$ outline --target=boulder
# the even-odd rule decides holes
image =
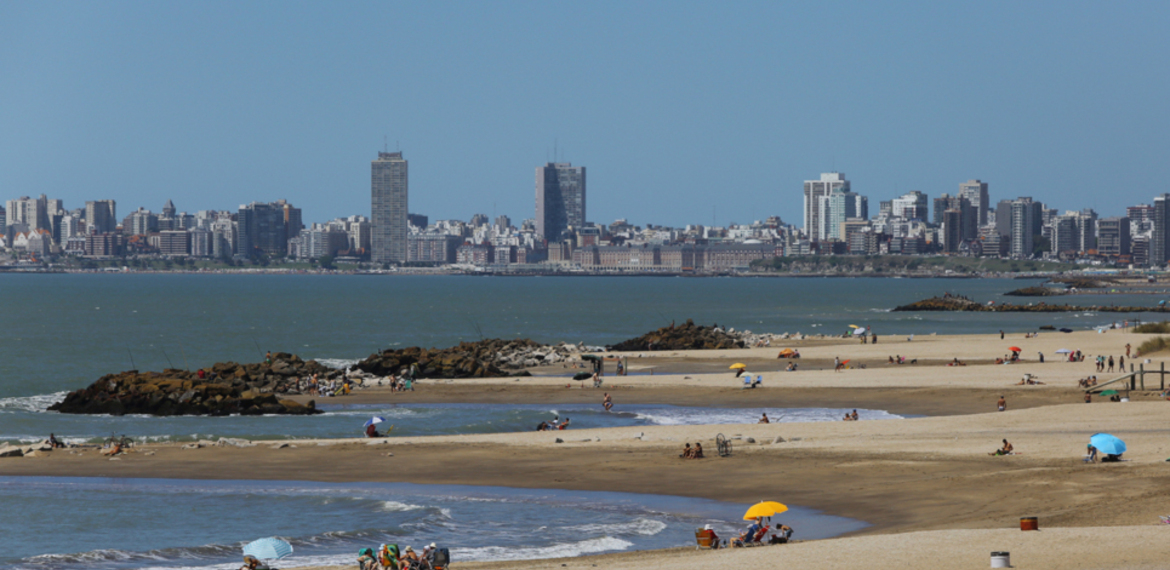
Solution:
[[[0,447],[0,458],[7,457],[21,457],[25,454],[23,448],[9,445],[5,445],[2,447]]]

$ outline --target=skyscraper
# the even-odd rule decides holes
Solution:
[[[1010,232],[1011,239],[1010,250],[1013,257],[1022,258],[1030,258],[1033,254],[1033,244],[1036,209],[1031,199],[1022,197],[1010,203]]]
[[[569,227],[580,228],[584,226],[586,219],[586,174],[585,167],[572,167],[570,163],[549,163],[536,169],[535,183],[536,197],[536,234],[551,242],[558,241]]]
[[[959,185],[959,195],[967,199],[976,210],[977,219],[976,222],[979,228],[987,224],[989,206],[990,208],[988,189],[988,184],[977,179],[973,179]]]
[[[815,235],[818,240],[837,239],[844,240],[844,236],[841,230],[843,223],[850,219],[859,218],[864,219],[868,218],[867,198],[851,191],[839,189],[832,190],[828,195],[819,198],[819,224]]]
[[[1154,198],[1153,211],[1153,228],[1149,243],[1149,266],[1163,266],[1170,256],[1170,194],[1164,194]]]
[[[822,215],[821,207],[822,203],[821,198],[827,196],[834,190],[850,191],[850,184],[843,173],[832,172],[834,173],[822,173],[819,180],[804,181],[804,206],[803,228],[806,235],[818,239],[818,232],[822,225],[821,219]]]
[[[371,260],[376,263],[401,263],[407,261],[408,211],[408,161],[403,158],[402,152],[379,152],[376,160],[372,161],[371,202],[372,249]]]
[[[87,227],[82,229],[87,233],[97,234],[113,232],[116,226],[116,202],[112,200],[86,201],[85,219]]]

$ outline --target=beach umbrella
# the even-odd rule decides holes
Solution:
[[[1101,392],[1100,395],[1105,396],[1119,395],[1118,394],[1120,393],[1116,390],[1109,389],[1111,390],[1106,390]]]
[[[1091,436],[1089,443],[1100,452],[1109,455],[1120,455],[1126,451],[1126,445],[1124,441],[1112,435],[1103,433],[1098,433]]]
[[[1072,352],[1072,351],[1066,348],[1060,348],[1055,351],[1055,353],[1062,354],[1068,354]]]
[[[1166,301],[1164,300],[1160,300],[1158,304],[1159,306],[1163,306],[1166,305]]]
[[[729,369],[735,370],[736,369],[746,369],[746,365],[742,363],[736,363],[729,366]]]
[[[585,354],[586,355],[581,355],[581,360],[588,361],[600,361],[601,357],[595,355]]]
[[[863,335],[867,332],[867,328],[858,328],[853,331],[853,335]]]
[[[288,542],[272,537],[259,539],[250,543],[244,547],[243,553],[259,559],[279,559],[285,557],[293,552],[293,548]]]
[[[759,517],[769,517],[788,510],[787,505],[772,501],[762,501],[750,507],[744,514],[743,520],[752,520]]]
[[[852,359],[848,359],[841,361],[841,363],[842,365],[847,364],[852,361],[850,360]]]
[[[382,417],[375,416],[368,420],[363,424],[363,427],[367,427],[371,425],[382,423],[385,421]]]
[[[590,378],[594,375],[588,372],[579,372],[573,376],[573,380],[582,381]]]
[[[850,323],[849,327],[855,329],[862,328],[857,325],[851,324]]]
[[[1062,328],[1058,330],[1063,333],[1069,333],[1073,332],[1073,330],[1068,328]]]
[[[1009,351],[1017,352],[1021,352],[1023,350],[1019,347],[1013,346],[1008,348]]]

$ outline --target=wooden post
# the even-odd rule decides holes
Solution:
[[[1160,362],[1160,385],[1163,392],[1165,388],[1165,362]],[[1143,385],[1143,391],[1144,389],[1144,383]]]
[[[1141,376],[1143,380],[1143,385],[1144,383],[1144,377],[1145,373],[1144,368],[1144,363],[1139,365],[1139,373]],[[1131,378],[1131,386],[1132,384],[1134,380],[1135,379]]]

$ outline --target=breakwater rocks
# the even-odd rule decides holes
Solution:
[[[1018,289],[1005,293],[1008,296],[1026,296],[1039,297],[1058,296],[1068,294],[1068,290],[1050,287],[1037,286]]]
[[[611,351],[646,351],[708,349],[724,349],[743,348],[746,343],[741,337],[744,333],[738,335],[713,326],[709,327],[694,324],[689,318],[682,326],[671,325],[619,343],[608,347]]]
[[[1170,307],[1162,306],[1147,307],[1102,305],[1081,306],[1064,304],[1050,304],[1042,302],[1024,305],[1007,303],[989,304],[982,304],[962,296],[945,296],[927,299],[894,308],[894,312],[925,311],[1005,312],[1021,312],[1044,313],[1073,312],[1141,313],[1145,312],[1162,313],[1170,313]]]
[[[205,371],[202,379],[198,373],[168,368],[161,372],[141,372],[134,370],[104,376],[89,386],[69,393],[64,400],[49,407],[53,411],[75,414],[145,414],[158,416],[191,415],[223,416],[232,414],[251,415],[275,414],[306,415],[320,413],[312,402],[306,405],[278,397],[277,393],[296,392],[297,379],[317,374],[323,378],[341,374],[312,360],[307,362],[292,354],[278,353],[272,357],[272,363],[242,364],[232,362],[218,363]]]
[[[413,369],[416,378],[475,378],[517,376],[529,376],[524,368],[557,364],[574,359],[579,353],[599,351],[601,347],[592,347],[562,343],[555,345],[544,345],[529,339],[506,340],[502,339],[487,339],[475,342],[463,342],[456,346],[442,349],[413,347],[374,353],[354,366],[359,370],[378,376],[401,374]]]

